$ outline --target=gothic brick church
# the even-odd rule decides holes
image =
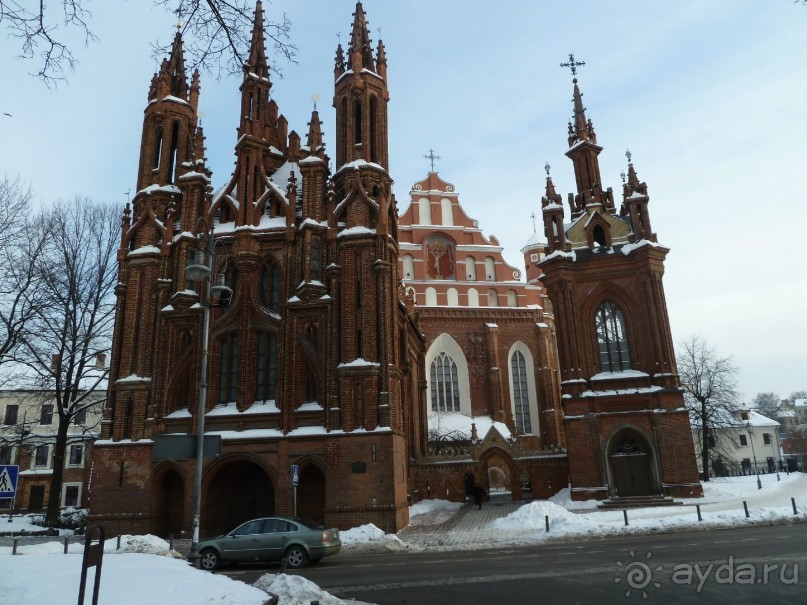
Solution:
[[[156,457],[154,443],[164,434],[197,434],[200,390],[206,372],[205,434],[221,437],[221,454],[204,460],[201,534],[217,534],[257,515],[294,513],[344,528],[371,522],[391,532],[408,525],[408,503],[427,497],[462,500],[476,481],[515,499],[545,498],[568,486],[574,499],[655,501],[701,494],[689,425],[678,380],[662,282],[665,253],[650,225],[647,190],[630,163],[619,209],[611,189],[602,189],[597,157],[601,150],[574,80],[574,110],[566,154],[574,164],[577,191],[564,207],[549,176],[541,203],[546,240],[535,235],[523,249],[527,278],[503,260],[501,245],[465,213],[454,186],[432,172],[411,187],[409,207],[399,215],[388,158],[387,65],[384,43],[372,45],[362,4],[357,4],[348,48],[337,47],[334,76],[335,170],[330,172],[318,111],[312,112],[304,144],[270,96],[271,83],[264,45],[262,5],[258,0],[249,59],[244,67],[234,173],[222,187],[213,189],[198,112],[199,74],[186,75],[181,35],[151,81],[144,117],[136,196],[123,212],[110,384],[102,437],[96,444],[90,496],[91,519],[113,532],[177,533],[191,527],[194,459]],[[206,234],[215,241],[211,279],[232,289],[229,305],[206,300],[207,281],[190,282],[185,273]],[[293,464],[300,470],[296,499],[289,473]],[[202,368],[204,334],[210,344],[206,367]]]

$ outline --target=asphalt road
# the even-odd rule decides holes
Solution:
[[[499,605],[540,604],[681,603],[792,605],[807,604],[807,523],[676,534],[634,536],[506,549],[422,553],[364,554],[339,553],[297,573],[342,599],[354,599],[382,605],[413,605],[494,604]],[[265,573],[279,573],[278,565],[231,567],[220,572],[250,584]]]

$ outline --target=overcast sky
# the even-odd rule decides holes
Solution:
[[[578,71],[584,102],[597,131],[604,184],[619,192],[628,147],[640,178],[649,184],[651,222],[660,242],[669,248],[665,287],[675,341],[698,334],[739,367],[739,387],[747,400],[765,390],[784,396],[807,387],[806,260],[807,205],[802,187],[807,170],[805,105],[807,97],[807,8],[786,0],[573,1],[369,0],[363,3],[376,42],[380,26],[388,57],[390,164],[400,211],[408,206],[410,185],[426,176],[430,164],[423,157],[431,147],[440,156],[435,169],[456,187],[465,210],[505,246],[505,259],[522,269],[520,249],[532,234],[531,212],[539,215],[547,161],[559,193],[575,190],[571,162],[566,157],[566,124],[572,112],[570,71],[558,67],[572,53],[587,64]],[[67,85],[50,90],[28,75],[36,66],[14,58],[19,49],[1,33],[0,173],[28,180],[43,203],[80,194],[122,205],[135,185],[145,99],[155,65],[150,44],[173,37],[174,16],[151,9],[147,0],[95,0],[92,25],[100,41],[75,51],[80,62]],[[334,154],[333,61],[338,32],[347,40],[355,3],[348,0],[289,0],[263,3],[269,19],[285,11],[293,23],[293,41],[300,48],[296,64],[281,63],[282,77],[273,76],[272,95],[291,125],[304,139],[315,93],[330,155]],[[232,171],[238,119],[238,81],[203,76],[200,102],[215,187],[224,184]]]

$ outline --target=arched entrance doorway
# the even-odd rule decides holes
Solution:
[[[229,531],[245,521],[258,517],[273,515],[275,511],[275,495],[273,483],[270,478],[262,468],[253,462],[241,460],[229,463],[219,468],[209,484],[206,492],[204,518],[202,524],[205,536],[218,535]]]
[[[154,532],[159,536],[166,537],[172,534],[178,537],[183,529],[184,503],[184,482],[175,469],[169,469],[163,476],[157,488],[157,498],[155,514],[156,520]]]
[[[299,484],[297,490],[297,516],[321,523],[324,523],[324,517],[326,486],[326,480],[322,471],[316,466],[312,464],[303,468],[299,476]]]
[[[649,442],[636,431],[626,430],[616,435],[611,441],[608,456],[610,468],[612,497],[630,497],[654,495],[658,494],[657,482],[654,477],[653,468],[653,449]]]

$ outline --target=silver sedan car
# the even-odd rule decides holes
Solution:
[[[289,568],[301,568],[308,562],[315,562],[329,555],[336,554],[342,548],[338,528],[326,528],[319,523],[295,517],[268,517],[247,521],[225,535],[199,542],[200,562],[203,569],[211,571],[225,563],[263,561],[271,562],[286,559]]]

